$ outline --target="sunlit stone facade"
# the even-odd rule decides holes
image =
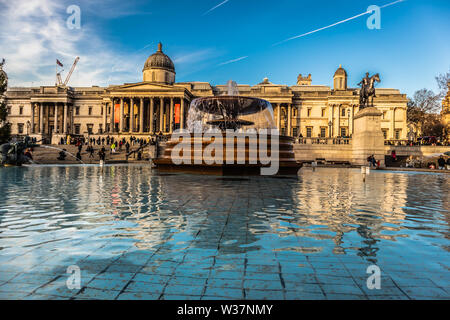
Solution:
[[[447,94],[445,98],[443,99],[442,104],[442,110],[441,114],[442,118],[442,122],[444,126],[444,136],[447,141],[450,141],[450,80],[447,84],[448,88]]]
[[[169,57],[163,53],[161,43],[156,53],[150,56],[144,64],[142,82],[119,85],[83,87],[45,86],[21,88],[17,87],[9,88],[6,95],[9,112],[8,120],[12,125],[12,133],[18,135],[28,134],[42,137],[52,141],[58,141],[61,136],[68,134],[76,135],[99,134],[143,135],[147,136],[156,133],[170,134],[176,128],[184,128],[190,102],[198,97],[226,94],[229,88],[225,85],[212,85],[206,82],[175,82],[175,66]],[[290,86],[271,83],[267,78],[255,86],[238,84],[239,95],[266,99],[272,104],[276,123],[282,134],[298,137],[350,137],[354,131],[354,116],[359,110],[359,88],[348,88],[346,71],[340,66],[332,78],[333,88],[323,85],[312,85],[312,76],[299,75],[296,85]],[[374,104],[383,114],[381,124],[385,139],[406,139],[407,135],[406,108],[407,104],[407,96],[396,89],[377,89]]]

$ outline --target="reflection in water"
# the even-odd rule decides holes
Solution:
[[[51,251],[65,259],[70,256],[86,256],[94,252],[102,258],[114,257],[130,249],[152,253],[158,250],[169,253],[175,258],[189,253],[207,257],[214,255],[260,255],[282,252],[295,254],[349,256],[372,263],[400,261],[405,258],[422,266],[424,260],[435,265],[448,264],[449,212],[449,177],[445,175],[373,172],[364,184],[358,170],[323,169],[315,171],[302,170],[298,179],[276,179],[269,177],[257,177],[234,179],[220,179],[208,176],[172,175],[159,175],[146,166],[108,166],[42,167],[0,169],[0,251],[2,256],[16,256],[23,253],[29,260],[21,260],[24,266],[40,261],[39,253]]]

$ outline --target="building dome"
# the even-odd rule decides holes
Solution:
[[[158,43],[158,51],[153,54],[146,60],[143,71],[143,80],[150,82],[155,82],[172,85],[175,81],[175,68],[173,63],[171,59],[167,55],[163,53],[162,48],[162,44]]]
[[[342,68],[342,65],[340,65],[338,69],[336,71],[334,76],[336,77],[337,76],[343,76],[347,77],[347,71],[346,73],[345,69]]]
[[[150,56],[149,57],[146,61],[143,70],[156,69],[162,69],[173,72],[175,73],[175,69],[174,65],[172,61],[167,55],[163,53],[162,49],[162,45],[163,44],[159,43],[157,52],[156,52]]]

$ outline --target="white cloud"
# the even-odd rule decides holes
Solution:
[[[0,0],[0,58],[6,58],[5,70],[9,74],[9,86],[54,85],[55,81],[55,70],[56,58],[64,63],[63,82],[76,57],[80,56],[80,60],[69,82],[70,86],[90,86],[94,85],[105,86],[130,82],[137,82],[142,80],[142,68],[150,52],[156,50],[156,41],[149,43],[148,39],[141,44],[142,48],[134,52],[127,52],[117,49],[116,43],[112,44],[108,43],[96,29],[100,27],[94,23],[90,24],[83,19],[83,14],[87,11],[92,12],[96,10],[93,1],[81,1],[81,29],[70,30],[66,25],[66,21],[69,16],[66,12],[67,7],[74,3],[70,1],[52,0]],[[187,52],[182,47],[179,54],[174,56],[175,65],[183,73],[190,72],[193,65],[208,61],[219,54],[213,49],[192,49]],[[120,12],[128,14],[136,14],[136,9],[131,6],[124,6],[119,3]],[[98,8],[98,15],[103,9],[106,4],[101,4]],[[106,19],[112,18],[106,15]]]
[[[83,86],[115,84],[140,80],[140,66],[145,60],[141,54],[126,54],[117,52],[109,45],[100,39],[97,32],[88,24],[83,23],[83,10],[81,29],[77,30],[71,30],[66,27],[66,19],[70,16],[66,12],[66,5],[55,0],[0,0],[0,42],[1,54],[7,61],[5,68],[8,73],[10,86],[30,86],[32,82],[36,85],[53,85],[55,81],[55,62],[57,58],[64,63],[64,78],[71,66],[76,56],[80,56],[80,61],[69,83],[74,86]]]

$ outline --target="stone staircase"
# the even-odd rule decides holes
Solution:
[[[75,157],[78,151],[78,147],[71,145],[45,145],[34,148],[32,153],[33,157],[33,162],[37,164],[79,164],[80,162]],[[149,162],[150,159],[149,154],[150,147],[146,147],[143,149],[142,160],[138,161],[136,152],[127,159],[125,148],[124,146],[120,152],[118,147],[115,153],[111,153],[110,146],[105,145],[106,153],[106,163],[136,163]],[[102,146],[94,145],[94,157],[90,159],[89,154],[86,150],[88,146],[84,145],[81,152],[81,160],[86,164],[96,164],[100,161],[98,153]],[[65,160],[63,161],[57,159],[61,150],[58,149],[66,149],[67,155]],[[140,147],[136,145],[130,147],[130,151],[136,150]]]

